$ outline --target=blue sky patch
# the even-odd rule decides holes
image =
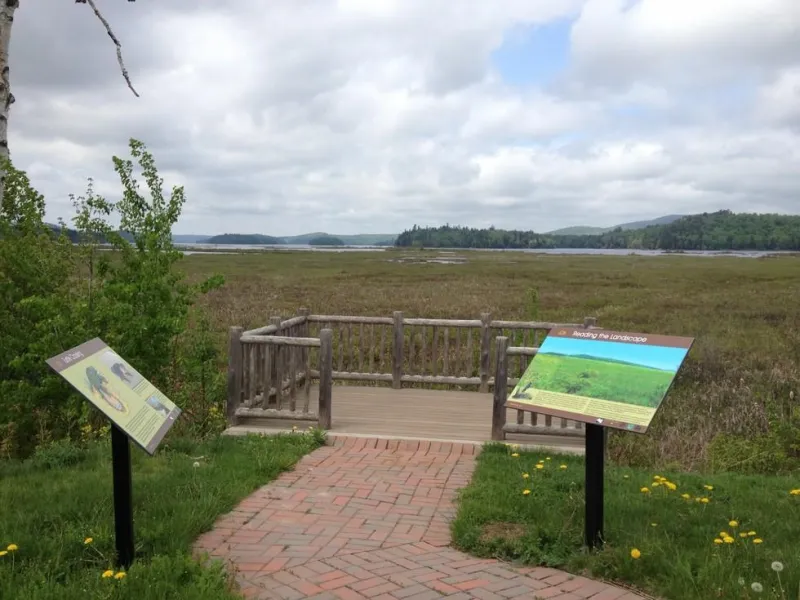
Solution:
[[[546,85],[558,74],[566,69],[569,63],[571,19],[561,19],[540,25],[527,25],[515,27],[508,31],[502,44],[492,53],[491,60],[494,67],[507,84],[521,87]]]

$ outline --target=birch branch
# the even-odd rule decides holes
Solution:
[[[77,3],[83,3],[88,4],[104,27],[108,35],[116,47],[116,53],[118,62],[122,75],[126,82],[129,88],[136,97],[140,96],[133,86],[123,59],[122,52],[122,46],[120,42],[113,32],[110,25],[101,13],[93,0],[76,0]]]

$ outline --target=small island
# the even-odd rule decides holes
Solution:
[[[284,240],[276,237],[259,234],[235,234],[229,233],[211,237],[204,243],[223,245],[223,244],[238,245],[279,245],[286,244]]]
[[[345,242],[341,239],[337,237],[329,235],[321,235],[313,238],[308,241],[309,246],[344,246]]]

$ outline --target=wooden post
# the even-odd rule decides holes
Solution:
[[[506,422],[506,412],[508,361],[507,351],[509,339],[503,335],[496,338],[496,360],[493,405],[492,422],[492,441],[501,441],[505,440],[504,426]]]
[[[324,430],[330,430],[332,422],[332,377],[333,365],[332,330],[327,328],[320,331],[319,373],[318,427]]]
[[[400,310],[393,313],[394,322],[393,337],[393,346],[392,387],[395,389],[401,389],[401,380],[403,369],[403,349],[404,343],[403,314]]]
[[[271,355],[270,368],[271,366],[270,380],[275,388],[275,409],[282,410],[282,396],[283,370],[280,361],[281,359],[280,346],[274,345],[267,345],[266,349]],[[279,316],[272,316],[270,319],[270,325],[276,326],[277,329],[273,335],[280,336],[281,330],[280,326],[283,319]],[[268,390],[266,393],[269,394]]]
[[[226,414],[229,425],[234,427],[238,422],[236,415],[236,411],[241,402],[242,388],[243,356],[241,339],[244,329],[241,327],[231,327],[229,330],[229,349],[227,383],[227,397]]]
[[[310,329],[307,319],[310,314],[310,309],[303,307],[298,310],[298,316],[306,317],[305,319],[298,329],[298,337],[310,337],[309,333]],[[297,366],[298,371],[304,369],[308,361],[308,357],[310,353],[310,348],[305,347],[301,347],[300,352],[300,360]],[[304,377],[309,377],[310,375],[306,372],[304,372]],[[303,382],[298,379],[298,384]]]
[[[480,355],[480,363],[479,372],[481,380],[479,390],[482,393],[488,393],[489,389],[490,350],[491,340],[491,313],[481,313],[481,319],[482,323],[481,328]]]

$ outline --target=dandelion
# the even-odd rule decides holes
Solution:
[[[724,543],[729,544],[733,544],[735,540],[731,537],[726,537],[724,538],[723,539]]]
[[[293,427],[292,425],[292,431],[295,432],[299,429],[298,428],[295,424]]]
[[[675,483],[669,482],[664,482],[664,484],[669,490],[674,491],[677,489],[677,485]]]
[[[658,525],[657,523],[653,522],[652,524],[651,522],[651,527],[657,527]]]
[[[93,538],[92,537],[88,537],[84,539],[84,544],[87,545],[91,544],[93,542]]]
[[[549,461],[551,460],[551,457],[546,457],[546,460]]]
[[[749,535],[745,532],[740,532],[739,535],[740,538],[747,538],[748,536]]]
[[[122,580],[124,577],[125,579],[126,573],[124,572],[119,572],[113,577],[117,580]]]
[[[662,484],[658,481],[654,481],[652,484],[652,487],[658,487]]]
[[[763,540],[760,538],[756,538],[753,540],[753,544],[757,544],[758,545],[763,543]]]
[[[723,531],[718,535],[723,538],[730,537],[728,533],[724,531]]]
[[[519,457],[519,453],[514,452],[510,455],[515,458]]]
[[[783,571],[784,567],[783,563],[782,563],[778,561],[775,561],[771,563],[771,567],[774,572],[779,573]]]
[[[627,475],[623,475],[624,480],[625,479],[629,479],[629,475],[625,474]]]
[[[714,541],[714,543],[719,545],[723,543],[723,540],[720,538],[715,538]]]
[[[653,481],[663,481],[666,479],[659,475],[654,475],[653,479],[655,480]]]
[[[691,495],[687,493],[684,493],[680,496],[684,499],[689,500],[691,499]]]
[[[562,470],[566,470],[568,468],[566,464],[562,464],[561,466],[560,464],[560,469]]]
[[[7,551],[10,552],[14,552],[18,550],[18,546],[17,545],[12,543],[13,544],[8,545],[7,547]]]
[[[114,573],[112,570],[107,570],[102,573],[102,578],[106,579],[109,578],[113,577]]]
[[[641,493],[646,494],[650,492],[649,488],[646,487],[642,487],[640,490]]]
[[[730,522],[729,520],[729,526],[733,528],[735,528],[739,526],[739,522],[735,520],[731,520]]]
[[[537,460],[537,464],[544,464],[544,461],[543,460],[539,460],[538,462]]]
[[[544,465],[542,464],[537,464],[536,467],[539,470],[544,469]]]
[[[743,577],[739,577],[737,581],[740,586],[745,586],[746,584],[746,582],[744,578]]]
[[[756,536],[758,534],[754,531],[749,531],[748,533],[747,531],[747,536],[750,537]]]
[[[531,491],[530,489],[526,489],[522,491],[523,495],[530,495]]]
[[[193,464],[193,468],[198,468],[200,467],[200,463],[196,461]]]
[[[523,479],[528,479],[530,477],[529,473],[523,473],[522,476]]]
[[[637,548],[633,548],[630,552],[630,556],[635,560],[639,559],[641,556],[641,552]]]
[[[4,550],[2,551],[0,551],[0,557],[6,556],[8,553],[8,551]]]
[[[794,489],[790,491],[790,494],[794,496],[800,496],[800,488],[796,489]]]
[[[710,502],[709,498],[705,497],[703,497],[699,499],[700,502],[704,504],[708,504]]]
[[[762,593],[763,591],[763,585],[757,582],[752,582],[751,587],[752,591],[756,593]]]
[[[703,486],[706,490],[711,491],[713,491],[714,487],[711,485],[706,484],[706,485]]]

